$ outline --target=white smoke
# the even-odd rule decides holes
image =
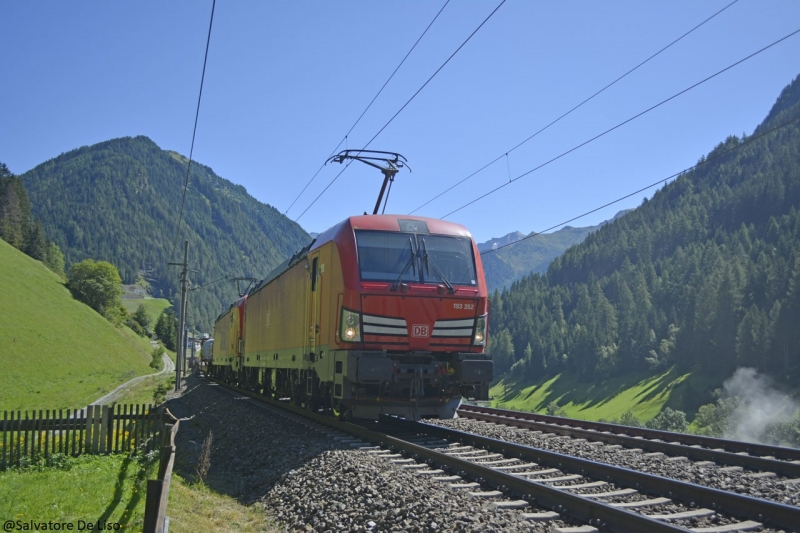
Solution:
[[[770,427],[780,423],[792,422],[799,405],[787,395],[782,393],[774,388],[769,376],[759,375],[754,368],[740,368],[723,384],[724,396],[737,398],[738,404],[731,413],[728,422],[728,426],[723,437],[729,439],[760,443],[765,442],[765,433]]]

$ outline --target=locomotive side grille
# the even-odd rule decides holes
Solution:
[[[362,317],[364,333],[369,335],[398,336],[408,336],[406,319],[398,318],[383,317],[364,314]]]
[[[470,338],[472,337],[475,321],[474,319],[459,319],[457,320],[438,320],[435,322],[433,331],[431,337],[445,337]]]

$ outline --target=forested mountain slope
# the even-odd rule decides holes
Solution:
[[[482,255],[482,261],[489,291],[502,290],[526,275],[533,273],[544,273],[552,261],[570,247],[583,241],[590,234],[609,221],[605,221],[598,225],[586,227],[576,227],[566,226],[551,233],[534,234],[527,237],[518,231],[499,239],[494,239],[477,245]],[[489,252],[495,243],[501,246],[519,241],[521,242]],[[624,215],[628,210],[618,212],[612,220]]]
[[[759,134],[800,117],[800,76],[784,90],[768,116],[750,137],[730,137],[702,159],[699,166],[663,188],[636,210],[590,234],[583,243],[569,249],[552,263],[545,275],[527,276],[492,301],[493,349],[499,373],[514,365],[530,377],[565,370],[594,379],[636,370],[659,369],[676,363],[725,377],[739,366],[748,366],[777,375],[800,371],[800,132],[798,120],[758,139]],[[513,340],[513,355],[505,356],[510,344]]]
[[[153,295],[167,297],[174,301],[179,290],[179,267],[167,267],[168,262],[182,262],[184,237],[189,239],[189,266],[198,272],[189,275],[194,285],[208,283],[226,275],[262,277],[283,260],[308,242],[309,236],[299,225],[284,217],[273,207],[258,202],[242,187],[218,176],[209,168],[193,161],[178,246],[173,250],[188,160],[177,153],[163,150],[145,136],[116,139],[68,152],[40,165],[21,176],[30,197],[34,215],[41,220],[47,234],[63,251],[68,266],[87,258],[109,261],[118,267],[124,283],[133,283],[141,273],[151,282]],[[209,332],[215,317],[237,297],[236,286],[230,282],[219,282],[191,293],[189,306],[190,322]]]

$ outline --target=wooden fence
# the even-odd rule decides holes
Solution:
[[[85,453],[94,454],[125,453],[138,449],[156,450],[163,427],[161,410],[151,405],[117,405],[111,406],[88,406],[85,410],[72,409],[26,411],[4,411],[2,422],[2,457],[0,469],[4,470],[10,466],[18,466],[23,457],[47,456],[57,453],[75,456]]]
[[[166,514],[171,479],[176,449],[175,444],[175,437],[179,428],[180,420],[175,418],[167,409],[163,416],[164,424],[158,474],[156,480],[147,480],[147,486],[143,533],[163,533],[169,529],[169,519]]]

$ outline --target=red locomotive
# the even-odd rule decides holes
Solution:
[[[352,216],[318,236],[313,242],[275,270],[216,320],[211,374],[275,397],[287,397],[312,409],[329,405],[334,412],[360,418],[374,418],[383,413],[414,419],[426,417],[452,418],[462,398],[487,399],[489,382],[493,379],[493,362],[485,350],[488,331],[487,289],[478,250],[469,232],[461,225],[435,219],[392,215]]]

